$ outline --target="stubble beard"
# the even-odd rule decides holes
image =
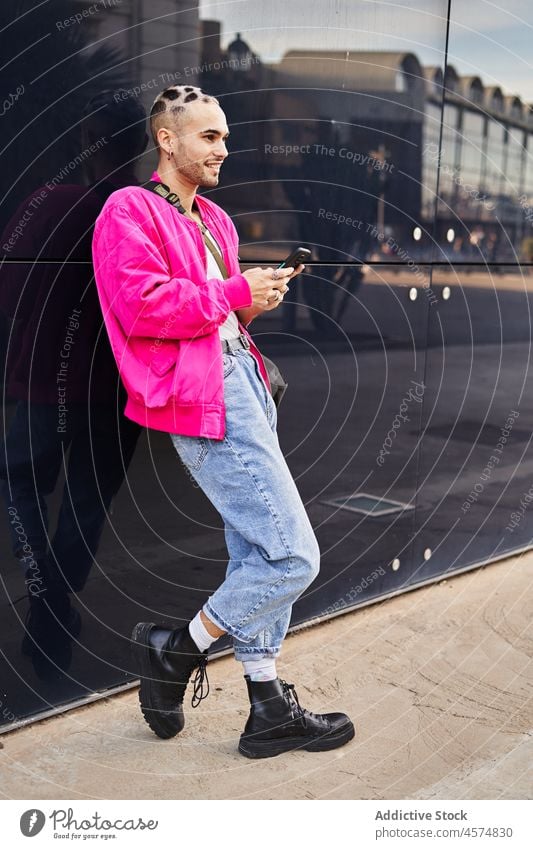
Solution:
[[[200,187],[214,187],[218,185],[219,181],[219,174],[210,174],[206,166],[195,163],[190,163],[179,169],[177,173],[184,177],[190,182]]]

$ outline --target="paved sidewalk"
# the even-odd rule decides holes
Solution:
[[[114,799],[255,798],[276,799],[325,798],[360,799],[531,799],[533,788],[533,718],[532,687],[533,553],[527,553],[374,605],[288,637],[279,666],[281,676],[295,683],[302,705],[314,711],[345,710],[356,723],[356,740],[337,751],[315,754],[296,752],[264,761],[249,761],[235,751],[248,711],[241,667],[229,656],[209,664],[212,694],[195,710],[188,709],[186,730],[172,741],[161,741],[150,732],[138,709],[136,689],[3,735],[0,755],[2,796],[14,799]]]

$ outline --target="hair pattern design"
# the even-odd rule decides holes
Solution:
[[[176,124],[185,112],[188,104],[197,100],[202,102],[218,104],[218,100],[214,97],[203,92],[201,88],[188,85],[173,85],[160,92],[155,99],[152,105],[150,113],[150,127],[155,146],[159,147],[157,139],[157,132],[161,125],[159,118],[163,115],[170,115],[173,122]]]

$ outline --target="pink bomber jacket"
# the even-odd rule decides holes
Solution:
[[[205,246],[197,224],[181,213],[163,198],[138,185],[117,190],[109,197],[96,221],[92,246],[95,280],[111,347],[128,397],[124,412],[127,417],[147,428],[186,435],[223,439],[225,432],[224,386],[222,352],[218,329],[232,311],[252,305],[251,289],[238,264],[238,236],[230,217],[214,202],[202,196],[196,198],[201,216],[221,247],[230,276],[225,280],[206,278]],[[250,339],[250,351],[256,359],[267,389],[270,385],[264,361],[244,325],[239,321],[240,330]],[[160,180],[155,171],[151,179]]]

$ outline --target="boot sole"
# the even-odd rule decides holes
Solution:
[[[170,726],[164,722],[161,712],[149,706],[153,704],[154,695],[153,690],[152,669],[148,639],[151,629],[155,627],[155,623],[138,623],[134,628],[131,635],[132,645],[132,653],[134,664],[140,676],[139,702],[144,719],[155,734],[162,739],[169,739],[177,735],[183,728],[184,724],[182,719],[181,727],[177,728]]]
[[[313,752],[328,751],[344,745],[350,741],[355,735],[355,729],[351,722],[334,735],[327,735],[317,738],[304,738],[306,737],[263,741],[250,738],[241,738],[238,749],[240,753],[246,757],[255,759],[273,757],[291,751],[303,750]]]

